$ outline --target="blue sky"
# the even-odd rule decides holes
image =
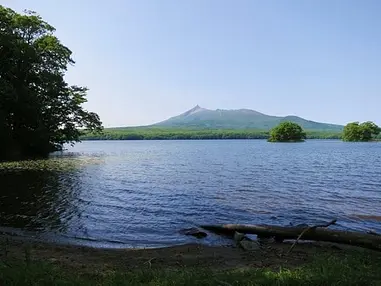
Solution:
[[[1,4],[20,12],[24,9],[34,10],[57,29],[56,35],[72,50],[76,65],[69,70],[67,77],[69,83],[90,87],[87,109],[97,112],[106,127],[150,124],[183,112],[198,104],[203,107],[213,109],[249,108],[272,115],[297,115],[311,120],[343,124],[347,122],[371,120],[381,125],[381,16],[381,1],[377,0],[287,0],[229,0],[110,0],[106,1],[88,0],[62,0],[58,1],[38,0],[0,0]]]

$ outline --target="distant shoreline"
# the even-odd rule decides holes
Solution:
[[[85,141],[92,140],[194,140],[235,139],[269,139],[269,130],[238,129],[191,129],[169,128],[110,128],[104,130],[103,134],[96,134],[88,133],[80,137],[80,139]],[[341,132],[335,131],[316,131],[306,130],[307,139],[341,139]]]
[[[267,138],[188,138],[164,138],[136,139],[106,139],[101,138],[97,139],[81,139],[81,141],[207,141],[214,140],[212,141],[224,140],[228,140],[232,141],[237,140],[252,140],[254,141],[267,140]],[[296,143],[304,142],[308,140],[316,140],[327,141],[325,140],[334,141],[341,141],[341,139],[337,138],[307,138],[306,140],[298,142]],[[370,142],[377,142],[381,141],[381,140],[374,140]],[[277,142],[280,143],[289,143],[287,142]]]

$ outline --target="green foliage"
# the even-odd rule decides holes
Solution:
[[[354,142],[365,142],[373,140],[381,133],[381,128],[376,125],[375,123],[368,121],[363,123],[355,122],[349,123],[344,127],[343,134],[343,141]]]
[[[297,124],[289,121],[286,121],[281,123],[270,131],[270,138],[267,140],[270,142],[300,142],[306,139],[306,134],[300,125]]]
[[[75,64],[71,57],[71,51],[60,43],[59,39],[54,36],[55,29],[34,12],[28,12],[22,15],[0,5],[0,132],[1,136],[0,145],[0,160],[33,156],[43,156],[52,151],[60,150],[64,143],[72,143],[79,140],[81,133],[80,128],[96,131],[101,129],[101,123],[97,114],[84,110],[82,104],[86,102],[87,88],[67,85],[64,78],[68,65]]]
[[[20,261],[5,261],[0,263],[0,285],[105,285],[182,285],[280,285],[290,286],[305,285],[319,286],[326,285],[380,285],[381,277],[381,261],[378,255],[354,253],[346,255],[319,255],[312,261],[303,266],[296,268],[264,269],[253,268],[220,271],[212,269],[203,269],[195,267],[191,267],[160,269],[141,268],[124,272],[120,270],[114,271],[87,273],[81,273],[81,267],[70,269],[65,269],[51,263],[36,261],[30,264]]]
[[[140,127],[135,127],[131,128],[115,128],[105,129],[102,134],[87,133],[81,136],[81,140],[191,140],[214,139],[269,139],[269,131],[246,129],[247,130],[231,129],[192,129],[186,128],[182,129],[178,128]],[[312,131],[307,131],[307,139],[341,139],[341,132]]]

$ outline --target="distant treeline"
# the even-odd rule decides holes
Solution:
[[[261,130],[238,130],[236,129],[232,130],[222,129],[218,130],[204,129],[183,129],[167,128],[169,129],[161,128],[121,128],[105,129],[102,134],[97,134],[87,133],[80,138],[83,140],[191,140],[214,139],[269,139],[269,132]],[[307,135],[307,139],[341,139],[341,132],[317,131],[306,131]]]

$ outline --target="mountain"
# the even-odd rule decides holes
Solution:
[[[302,126],[305,130],[328,131],[341,131],[344,126],[339,125],[310,121],[297,116],[287,116],[283,117],[267,115],[250,109],[224,110],[220,109],[214,110],[203,108],[197,105],[193,108],[177,116],[172,117],[166,120],[153,125],[159,127],[195,128],[226,129],[249,129],[268,130],[274,127],[284,121],[292,121]]]

